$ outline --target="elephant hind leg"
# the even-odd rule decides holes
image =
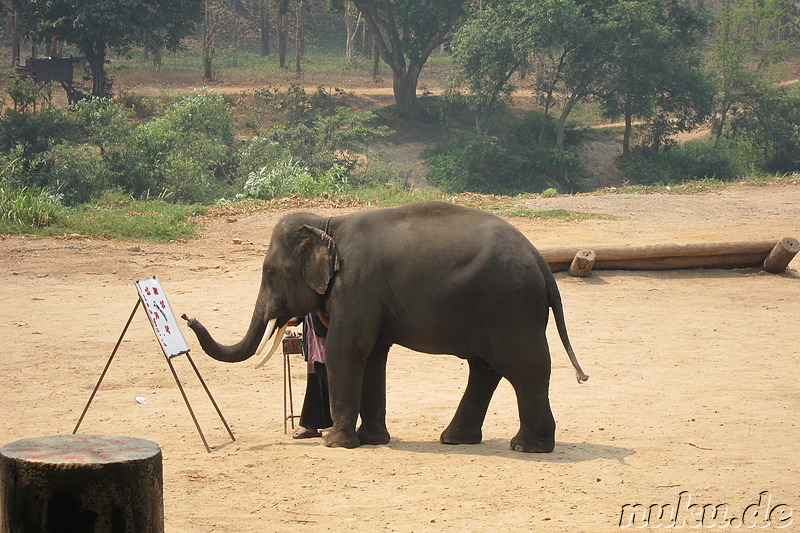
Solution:
[[[518,404],[520,419],[520,429],[510,442],[511,449],[516,451],[545,453],[553,451],[555,444],[555,420],[552,413],[549,401],[550,359],[546,339],[542,338],[537,344],[537,350],[535,354],[534,364],[523,366],[520,371],[510,376],[509,380],[514,388]]]
[[[482,427],[491,398],[501,378],[500,374],[484,362],[475,360],[469,360],[469,377],[467,387],[452,421],[440,436],[440,442],[446,444],[475,444],[482,441]]]
[[[524,393],[517,392],[521,423],[519,431],[510,441],[510,446],[512,450],[524,452],[547,453],[553,451],[555,444],[555,421],[551,411],[546,390],[542,392]]]

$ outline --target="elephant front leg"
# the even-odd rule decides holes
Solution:
[[[359,412],[360,385],[349,383],[342,384],[338,369],[334,370],[337,365],[331,365],[329,358],[328,369],[331,415],[333,422],[333,427],[322,436],[322,443],[328,447],[354,448],[359,446],[361,442],[355,430]]]
[[[360,409],[363,374],[367,358],[372,346],[365,343],[364,336],[344,329],[344,325],[334,322],[333,317],[326,342],[326,352],[331,412],[333,427],[323,435],[322,442],[326,447],[356,448],[362,443],[355,431]]]
[[[386,426],[385,418],[386,414],[386,364],[389,345],[375,345],[365,365],[360,406],[361,424],[357,431],[358,438],[362,444],[380,445],[390,442],[390,435]]]
[[[469,378],[466,390],[452,421],[440,436],[440,442],[446,444],[473,444],[480,443],[482,439],[482,427],[489,404],[501,377],[496,371],[482,361],[469,360]]]

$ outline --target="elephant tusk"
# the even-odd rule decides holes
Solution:
[[[286,326],[282,326],[275,334],[274,337],[274,341],[272,346],[266,355],[256,364],[255,368],[259,368],[262,366],[270,359],[277,349],[282,340],[285,329],[286,331]]]
[[[269,321],[263,336],[255,352],[256,355],[260,355],[264,349],[266,345],[274,330],[278,318],[274,318]]]

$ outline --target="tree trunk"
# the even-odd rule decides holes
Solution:
[[[564,105],[562,112],[556,124],[556,146],[563,147],[565,136],[565,124],[568,116],[577,104],[581,97],[579,94],[572,93],[568,98]]]
[[[304,50],[304,0],[299,0],[296,7],[296,19],[295,42],[295,77],[298,81],[302,79],[302,61]]]
[[[160,71],[162,67],[163,51],[160,46],[153,49],[153,66],[156,71]]]
[[[287,35],[288,17],[285,13],[278,16],[278,48],[279,68],[286,68],[287,42]]]
[[[372,58],[372,76],[373,80],[377,80],[379,71],[380,61],[380,45],[376,36],[372,40],[372,46],[366,46],[371,50],[370,55]]]
[[[628,158],[630,155],[630,145],[632,133],[632,113],[628,106],[626,106],[625,114],[624,118],[625,126],[623,138],[622,155],[623,158]]]
[[[213,81],[215,76],[213,65],[213,61],[215,50],[215,33],[214,22],[210,11],[209,0],[205,1],[205,16],[202,30],[203,34],[202,50],[203,54],[203,79],[207,81]]]
[[[263,56],[268,56],[270,52],[269,41],[270,36],[269,15],[266,0],[261,0],[260,4],[259,19],[260,41],[260,51]]]
[[[721,106],[719,122],[716,129],[715,136],[715,147],[718,147],[721,140],[722,135],[723,135],[726,122],[726,119],[730,109],[730,104],[726,99]]]
[[[105,70],[106,50],[105,42],[100,41],[95,44],[95,48],[87,53],[87,59],[92,75],[92,96],[97,97],[107,97],[111,96],[110,84],[108,82]]]
[[[21,42],[19,29],[18,24],[18,18],[15,10],[11,16],[12,32],[12,70],[14,66],[15,68],[17,62],[20,58],[21,51],[21,47],[20,42]]]
[[[118,436],[84,435],[55,435],[15,441],[0,448],[0,486],[3,492],[0,502],[0,531],[34,531],[53,532],[68,531],[133,533],[138,532],[160,533],[164,531],[162,452],[156,444],[147,440]]]
[[[354,13],[351,3],[348,0],[345,4],[345,9],[344,20],[346,32],[346,36],[345,57],[347,66],[352,66],[354,61],[355,47],[355,39],[361,22],[360,13]]]

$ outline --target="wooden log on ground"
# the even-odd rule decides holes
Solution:
[[[778,242],[765,260],[763,266],[766,271],[772,273],[780,273],[784,272],[788,265],[800,250],[800,242],[796,239],[790,237],[786,237]]]
[[[569,274],[575,277],[587,277],[590,275],[596,260],[596,253],[592,250],[582,250],[576,253],[568,269]]]
[[[595,250],[596,259],[592,270],[609,269],[656,270],[696,268],[744,268],[761,266],[775,247],[775,241],[745,241],[737,242],[679,244],[660,244],[633,246],[542,246],[538,247],[550,266],[553,272],[568,270],[577,252],[586,249]]]
[[[125,437],[89,435],[56,435],[15,441],[0,448],[0,531],[29,532],[160,533],[164,532],[162,454],[158,446],[150,441]]]

